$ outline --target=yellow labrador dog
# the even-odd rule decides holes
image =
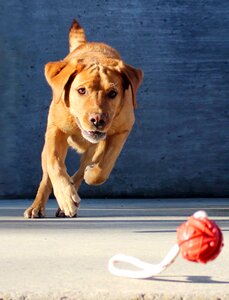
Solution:
[[[42,153],[42,164],[43,176],[34,202],[24,213],[25,218],[39,218],[45,216],[45,206],[52,189],[59,205],[56,215],[58,217],[76,217],[80,201],[77,191],[83,179],[90,185],[99,185],[106,181],[110,174],[117,158],[134,124],[134,109],[136,105],[136,94],[143,77],[142,71],[124,63],[117,51],[106,44],[87,42],[83,28],[74,20],[70,29],[69,36],[70,52],[63,60],[46,64],[45,69],[45,76],[53,92],[53,98],[49,112],[44,147]],[[68,146],[74,147],[81,156],[80,168],[71,178],[67,173],[65,162]]]

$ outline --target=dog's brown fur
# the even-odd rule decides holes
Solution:
[[[42,154],[42,162],[43,176],[35,199],[32,205],[25,211],[24,216],[28,218],[45,217],[45,206],[52,189],[57,200],[59,207],[56,216],[62,217],[67,216],[71,217],[76,216],[80,201],[77,191],[83,179],[89,184],[97,185],[102,183],[108,178],[118,156],[134,124],[134,109],[136,105],[136,94],[143,77],[142,71],[125,64],[116,50],[107,45],[100,43],[87,43],[83,28],[74,20],[69,33],[70,53],[61,61],[48,63],[45,67],[45,76],[53,92],[53,100],[50,107],[44,147]],[[65,159],[69,145],[82,154],[79,170],[71,177],[67,174]]]

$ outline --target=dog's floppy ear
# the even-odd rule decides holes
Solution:
[[[123,63],[121,69],[121,73],[123,80],[124,85],[124,89],[128,89],[129,85],[131,85],[132,95],[132,99],[134,108],[136,108],[137,104],[136,103],[136,95],[139,87],[143,79],[143,71],[139,69],[137,69],[129,65]]]
[[[45,76],[47,81],[51,87],[53,92],[53,99],[57,104],[61,98],[61,96],[66,85],[70,77],[73,73],[77,73],[81,71],[83,69],[84,65],[75,63],[76,64],[65,61],[59,61],[55,62],[50,62],[45,65]]]

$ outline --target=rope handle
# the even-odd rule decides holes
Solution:
[[[108,265],[108,270],[113,274],[117,276],[131,278],[140,279],[149,278],[155,276],[159,274],[167,268],[174,262],[180,251],[179,248],[178,244],[175,244],[168,253],[162,261],[158,264],[150,264],[131,256],[127,256],[123,254],[118,254],[114,256],[109,260]],[[126,269],[121,269],[114,266],[118,263],[122,263],[128,263],[140,269],[140,270],[135,271]]]

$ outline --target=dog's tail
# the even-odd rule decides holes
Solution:
[[[70,52],[71,52],[77,48],[77,47],[86,42],[86,36],[84,30],[76,20],[74,19],[70,28],[69,33],[69,44]]]

